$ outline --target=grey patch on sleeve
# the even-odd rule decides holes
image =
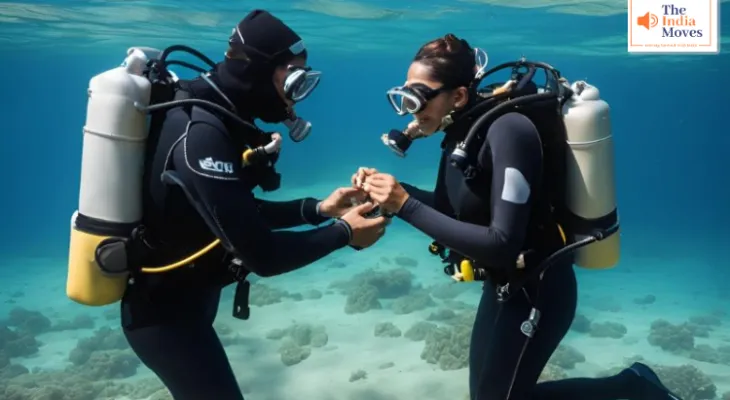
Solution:
[[[531,192],[529,183],[522,173],[517,169],[510,167],[505,169],[504,183],[501,198],[504,201],[516,204],[526,204],[529,199]]]

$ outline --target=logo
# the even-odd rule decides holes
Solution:
[[[229,174],[234,174],[234,167],[233,163],[229,162],[217,161],[211,157],[207,157],[207,158],[199,160],[199,165],[202,170],[211,172]]]
[[[677,2],[669,3],[658,0],[628,0],[628,53],[719,53],[719,27],[718,0],[681,0]]]

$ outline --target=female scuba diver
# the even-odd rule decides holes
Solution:
[[[224,349],[212,325],[217,314],[222,288],[238,280],[234,301],[234,316],[247,320],[249,284],[244,278],[250,271],[262,276],[280,275],[306,266],[347,245],[366,249],[383,235],[386,220],[382,217],[372,218],[363,217],[374,208],[369,202],[352,208],[351,198],[359,191],[351,188],[340,188],[323,201],[307,198],[281,202],[263,201],[254,197],[253,191],[257,186],[268,192],[279,187],[279,177],[273,168],[278,152],[269,151],[272,143],[279,144],[278,134],[265,134],[253,125],[254,118],[273,123],[292,121],[294,104],[308,96],[319,81],[319,74],[306,66],[307,54],[300,37],[280,20],[263,10],[255,10],[243,19],[233,31],[225,59],[195,80],[180,82],[175,98],[180,104],[166,112],[164,120],[149,136],[158,138],[147,156],[144,188],[145,253],[141,265],[163,265],[179,260],[219,239],[222,245],[172,271],[160,273],[133,273],[121,302],[123,331],[131,347],[146,366],[156,373],[176,400],[243,400],[242,395]],[[289,135],[295,141],[301,141],[307,134],[291,123]],[[321,224],[336,217],[333,223],[307,230],[281,231],[290,227]],[[184,99],[194,99],[194,106],[187,106]]]
[[[413,114],[415,119],[405,132],[410,138],[427,137],[441,130],[445,133],[442,156],[434,192],[428,192],[397,181],[393,176],[368,168],[361,168],[352,178],[354,187],[361,187],[384,212],[392,213],[426,234],[451,251],[485,265],[487,273],[471,336],[469,359],[469,387],[471,400],[524,400],[528,399],[575,400],[631,399],[677,400],[647,365],[636,363],[616,375],[603,378],[578,378],[537,383],[543,369],[570,327],[576,311],[577,285],[571,260],[559,261],[544,272],[541,280],[536,277],[526,282],[505,301],[499,298],[497,288],[502,287],[519,267],[516,262],[524,249],[543,247],[544,254],[551,254],[565,245],[558,225],[539,220],[536,210],[541,197],[535,194],[542,183],[543,166],[541,141],[537,128],[528,117],[518,112],[506,112],[485,128],[477,157],[480,166],[488,166],[484,173],[468,176],[449,164],[449,157],[472,125],[473,119],[460,117],[477,104],[475,52],[466,41],[449,34],[423,45],[410,65],[405,85],[389,91],[392,105],[400,115]],[[540,319],[539,329],[526,332],[524,324]],[[397,93],[403,95],[397,101],[391,98]]]

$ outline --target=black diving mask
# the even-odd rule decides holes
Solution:
[[[286,97],[293,102],[300,102],[309,96],[319,84],[322,72],[313,70],[310,67],[296,66],[291,65],[286,68],[288,73],[284,83],[283,91]]]
[[[449,89],[444,86],[435,89],[431,88],[424,84],[418,83],[413,84],[395,87],[386,92],[388,100],[398,115],[415,114],[421,111],[426,107],[428,102],[440,94]]]

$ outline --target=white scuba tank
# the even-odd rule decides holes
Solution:
[[[605,220],[615,215],[616,208],[614,143],[613,144],[609,105],[601,99],[597,88],[583,81],[576,81],[571,86],[574,95],[564,104],[563,113],[569,147],[567,165],[567,207],[573,214],[581,219],[585,226],[590,227],[594,225],[596,229],[605,229]],[[620,252],[619,232],[601,241],[579,248],[575,254],[575,264],[581,267],[596,269],[613,267],[618,263]],[[617,215],[614,223],[618,223]],[[578,241],[584,237],[577,237]]]
[[[129,50],[127,60],[120,66],[95,76],[90,80],[86,123],[84,127],[84,133],[79,201],[79,214],[102,221],[125,224],[139,222],[142,216],[141,193],[145,143],[148,134],[147,125],[147,113],[141,108],[149,105],[151,93],[151,82],[140,73],[147,61],[147,57],[142,50],[134,48]]]
[[[127,274],[110,275],[101,271],[97,264],[97,249],[102,241],[111,237],[128,237],[131,228],[139,224],[142,218],[142,182],[144,169],[145,147],[148,134],[147,113],[145,109],[151,101],[151,82],[142,74],[148,61],[160,54],[159,50],[147,48],[135,47],[129,49],[122,65],[93,77],[89,84],[86,122],[83,131],[83,143],[79,200],[79,206],[72,219],[72,225],[67,286],[67,294],[72,300],[89,305],[104,305],[120,300],[126,286]]]

